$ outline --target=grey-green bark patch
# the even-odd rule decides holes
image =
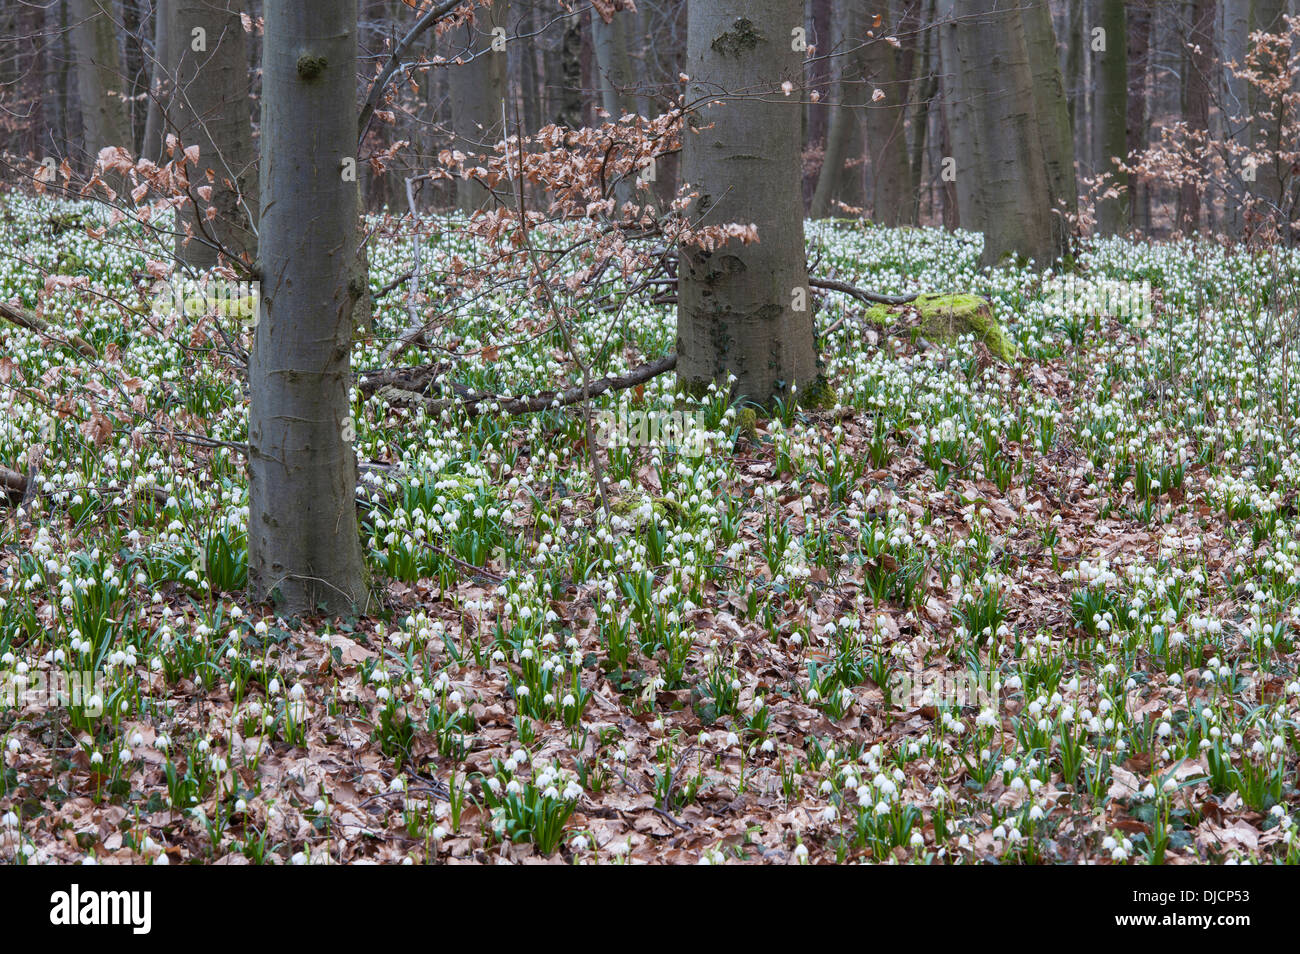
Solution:
[[[743,16],[735,21],[731,30],[723,33],[714,39],[711,44],[711,48],[720,55],[738,57],[744,53],[756,49],[760,43],[766,42],[766,38],[756,31],[753,22]]]

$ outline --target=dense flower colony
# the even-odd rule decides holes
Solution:
[[[571,862],[1277,861],[1300,861],[1295,838],[1300,567],[1296,256],[1235,253],[1205,244],[1096,243],[1069,276],[977,267],[979,236],[829,222],[808,226],[820,272],[884,292],[972,292],[989,297],[1020,353],[1004,364],[979,344],[925,342],[905,308],[888,328],[864,320],[851,298],[828,294],[817,317],[834,406],[786,404],[759,418],[715,391],[697,399],[675,394],[671,374],[596,405],[680,416],[694,432],[605,448],[610,512],[601,511],[575,407],[516,416],[413,407],[353,388],[362,535],[385,612],[364,621],[285,620],[246,602],[246,389],[224,336],[248,339],[237,318],[148,312],[148,255],[125,224],[93,239],[93,208],[6,195],[0,297],[43,312],[51,334],[2,325],[0,465],[31,485],[12,489],[0,536],[0,858],[27,861],[474,862],[537,856]],[[408,362],[442,361],[441,385],[519,396],[574,382],[562,343],[518,302],[501,293],[469,299]],[[673,312],[639,296],[616,314],[595,310],[575,331],[598,373],[618,373],[672,350]],[[357,343],[353,367],[372,370],[409,316],[402,288],[379,302],[375,337]],[[477,254],[464,230],[430,222],[437,237],[422,250],[430,276]],[[407,239],[382,221],[370,277],[376,290],[409,267]],[[85,671],[99,676],[58,707],[34,690]],[[60,343],[56,329],[77,332],[100,353],[95,361]]]

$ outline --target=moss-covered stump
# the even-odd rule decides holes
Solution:
[[[736,422],[740,435],[756,446],[760,440],[757,428],[758,417],[756,410],[751,406],[743,406],[738,409]]]
[[[835,389],[825,377],[819,374],[815,380],[797,392],[800,406],[809,410],[824,410],[832,408],[836,405],[838,397]]]
[[[863,317],[870,323],[883,327],[891,326],[900,314],[911,308],[919,314],[920,321],[913,331],[914,335],[936,344],[954,345],[961,336],[970,335],[983,342],[993,355],[1004,362],[1014,361],[1019,351],[994,316],[990,303],[978,295],[922,295],[909,304],[896,306],[876,305],[866,310]]]
[[[609,505],[612,514],[623,519],[631,526],[638,528],[652,522],[674,517],[680,518],[683,514],[680,505],[666,497],[653,495],[639,486],[634,486],[627,490],[610,488]]]

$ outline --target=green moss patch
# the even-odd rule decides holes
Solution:
[[[753,22],[747,18],[742,17],[735,20],[732,29],[723,33],[714,39],[711,44],[712,49],[721,55],[738,57],[745,53],[756,49],[760,43],[767,41],[756,29]]]
[[[977,295],[958,294],[954,295],[922,295],[909,304],[894,306],[878,304],[866,309],[862,316],[868,323],[884,328],[891,326],[910,308],[920,316],[920,321],[913,331],[914,337],[920,337],[935,344],[952,345],[962,336],[971,335],[983,342],[998,359],[1005,362],[1015,361],[1019,351],[994,316],[990,303]]]
[[[825,410],[834,407],[837,401],[837,392],[823,375],[819,375],[816,379],[804,388],[799,389],[798,396],[800,405],[807,409]]]

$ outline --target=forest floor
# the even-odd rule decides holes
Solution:
[[[956,292],[986,295],[1019,352],[1006,362],[969,338],[950,346],[917,338],[905,307],[887,328],[866,321],[853,299],[826,294],[816,317],[833,402],[756,417],[719,395],[676,396],[671,373],[597,401],[612,515],[599,507],[578,406],[519,415],[438,410],[362,385],[353,390],[363,541],[382,604],[370,619],[282,619],[246,601],[246,394],[229,342],[249,341],[238,316],[151,312],[152,260],[124,225],[102,233],[90,208],[8,194],[0,202],[0,300],[42,312],[46,332],[0,323],[0,457],[9,504],[0,514],[0,862],[400,863],[1243,862],[1297,861],[1300,542],[1296,302],[1273,311],[1269,289],[1297,287],[1300,261],[1193,244],[1096,243],[1067,277],[977,267],[977,235],[810,223],[810,254],[820,273],[881,292]],[[465,302],[402,362],[439,364],[440,381],[507,396],[569,386],[580,379],[558,334],[526,305],[500,293]],[[672,351],[674,310],[637,299],[574,328],[596,374],[619,373]],[[354,368],[371,370],[409,315],[404,284],[378,302],[374,335],[356,344]],[[410,268],[411,244],[381,227],[370,255],[375,290]],[[434,277],[475,252],[453,223],[425,240],[424,265]],[[87,692],[54,706],[37,689],[82,671],[100,674]],[[94,357],[60,340],[77,333]]]

